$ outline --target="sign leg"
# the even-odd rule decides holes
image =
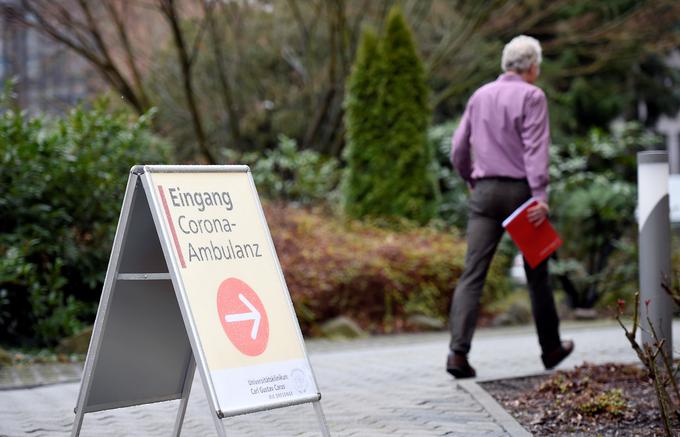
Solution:
[[[221,419],[218,417],[215,411],[211,411],[210,413],[214,421],[218,437],[227,437],[225,429]]]
[[[76,412],[71,435],[73,437],[78,437],[81,429],[84,417],[84,412],[83,414],[82,409],[80,409],[80,410]]]
[[[196,366],[195,360],[192,353],[192,355],[189,361],[185,378],[182,395],[172,435],[174,437],[179,437],[180,435],[187,406],[195,372]]]
[[[314,401],[313,404],[321,430],[322,436],[325,437],[330,437],[330,432],[326,420],[325,416],[322,409],[320,401]]]

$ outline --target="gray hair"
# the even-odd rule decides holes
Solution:
[[[542,51],[539,41],[532,37],[521,35],[512,39],[503,49],[501,65],[503,71],[515,71],[520,73],[528,71],[532,64],[540,65],[542,58]]]

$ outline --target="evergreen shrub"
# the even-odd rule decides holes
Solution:
[[[364,30],[353,70],[348,81],[345,106],[346,110],[347,145],[344,154],[347,164],[342,190],[345,208],[349,216],[354,218],[377,217],[392,219],[404,218],[422,224],[426,223],[436,215],[438,197],[433,152],[427,140],[427,130],[430,120],[430,109],[428,103],[428,88],[422,63],[417,53],[412,34],[399,8],[395,7],[389,12],[384,36],[379,38],[370,30]]]
[[[467,224],[469,194],[469,190],[465,182],[452,167],[450,160],[451,142],[453,134],[457,126],[457,122],[449,122],[432,127],[428,130],[428,140],[436,154],[436,172],[440,193],[440,201],[438,205],[438,218],[448,225],[464,230]]]
[[[227,156],[228,161],[250,166],[259,195],[271,200],[284,201],[302,205],[312,205],[337,201],[336,195],[340,177],[339,163],[337,159],[330,157],[326,157],[311,149],[300,150],[295,140],[281,135],[276,147],[262,153],[258,152],[247,153],[240,156]]]
[[[52,120],[9,110],[0,113],[0,184],[4,193],[0,198],[0,328],[0,343],[27,346],[47,346],[55,344],[61,337],[72,334],[93,320],[99,298],[130,167],[136,163],[163,163],[166,149],[149,131],[150,115],[132,118],[124,111],[111,111],[103,100],[90,109],[76,108],[62,119]]]
[[[597,304],[611,304],[620,298],[630,298],[637,289],[637,230],[635,212],[637,195],[636,184],[637,173],[636,152],[659,147],[659,137],[648,132],[637,123],[626,123],[607,132],[593,128],[587,136],[564,144],[556,144],[551,147],[551,189],[552,219],[565,242],[558,252],[559,261],[553,264],[551,271],[558,279],[573,307],[591,308]]]

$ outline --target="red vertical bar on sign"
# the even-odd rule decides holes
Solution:
[[[176,231],[171,215],[167,201],[163,189],[163,187],[159,184],[158,188],[160,196],[166,216],[171,232],[176,249],[179,257],[180,263],[182,268],[186,268],[186,264],[180,247]]]

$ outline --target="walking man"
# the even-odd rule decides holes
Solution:
[[[467,183],[471,191],[467,232],[467,249],[464,271],[455,290],[450,312],[451,341],[446,370],[457,378],[468,378],[477,375],[467,359],[478,316],[481,296],[490,263],[504,231],[502,221],[533,195],[539,203],[528,211],[529,220],[536,226],[548,217],[548,167],[550,138],[547,101],[544,92],[534,84],[539,75],[542,57],[540,44],[536,39],[522,35],[515,38],[504,47],[501,61],[503,72],[496,80],[479,88],[468,101],[464,114],[452,140],[451,160],[454,167]],[[533,314],[545,369],[553,368],[573,351],[573,341],[560,341],[559,324],[552,291],[549,285],[547,260],[533,269],[524,261]]]

